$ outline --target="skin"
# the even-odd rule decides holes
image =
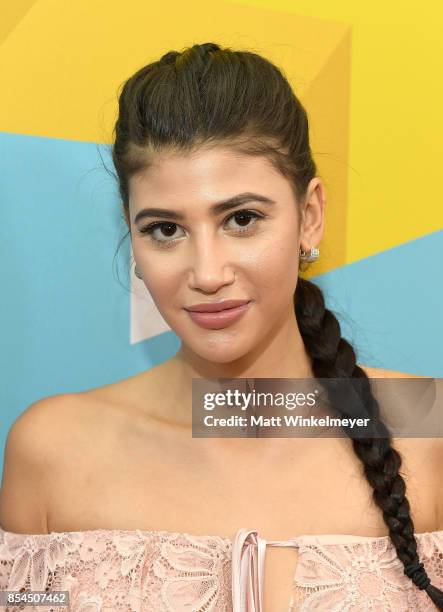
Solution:
[[[296,202],[288,181],[263,158],[242,156],[224,147],[196,150],[192,155],[158,154],[150,168],[131,178],[128,222],[135,261],[145,284],[165,320],[181,339],[181,347],[173,358],[133,377],[85,392],[45,398],[30,407],[18,418],[8,437],[3,484],[0,497],[0,525],[10,531],[26,533],[96,529],[154,529],[232,537],[240,526],[256,527],[265,539],[287,539],[300,534],[349,534],[378,537],[388,533],[380,511],[371,503],[371,493],[349,439],[278,438],[244,439],[190,437],[192,378],[286,378],[313,377],[310,359],[305,350],[294,313],[293,298],[297,281],[300,246],[306,250],[320,243],[324,230],[325,193],[320,178],[311,180],[303,202]],[[438,478],[442,455],[440,440],[402,439],[396,444],[405,459],[402,471],[406,478],[416,533],[443,529]],[[266,554],[265,609],[271,612],[287,611],[297,554],[294,548],[269,547]],[[223,298],[245,298],[254,301],[245,316],[226,329],[208,330],[196,325],[182,307]],[[143,208],[154,207],[182,211],[172,247],[161,247],[139,229],[151,222],[171,221],[160,216],[135,223],[135,217]],[[276,201],[272,208],[254,200],[213,217],[208,210],[214,203],[244,192],[256,192]],[[239,236],[240,224],[232,212],[246,209],[265,217],[262,221],[250,220],[251,232]],[[369,377],[410,375],[365,367]],[[158,229],[154,233],[160,239],[168,237]]]

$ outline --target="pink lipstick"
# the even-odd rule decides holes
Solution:
[[[185,308],[192,320],[201,327],[208,329],[221,329],[230,325],[239,319],[248,310],[251,300],[224,300],[218,302],[198,304]]]

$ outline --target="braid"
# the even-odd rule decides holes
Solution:
[[[419,589],[424,589],[439,610],[443,612],[443,592],[431,584],[423,564],[419,561],[413,523],[410,512],[410,506],[406,496],[406,484],[399,472],[401,464],[401,455],[391,444],[391,434],[380,418],[378,403],[372,394],[369,379],[363,369],[356,364],[356,356],[351,344],[341,337],[340,324],[332,312],[326,308],[323,294],[319,287],[310,281],[299,277],[294,298],[296,317],[305,346],[312,360],[312,366],[316,378],[359,378],[360,399],[368,413],[377,432],[377,437],[365,438],[356,436],[355,431],[347,427],[342,427],[352,440],[354,452],[362,462],[366,478],[373,490],[373,499],[382,512],[384,521],[389,530],[389,536],[404,567],[404,572]],[[340,406],[337,411],[347,414],[348,408],[332,401],[333,407]],[[333,386],[330,395],[334,395]]]

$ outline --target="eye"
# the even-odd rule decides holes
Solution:
[[[148,234],[154,242],[163,243],[168,243],[177,238],[177,237],[173,238],[177,227],[179,227],[177,224],[169,222],[155,222],[140,228],[139,231],[142,234]],[[159,238],[155,233],[157,229],[160,230],[160,236],[163,236],[163,238]]]
[[[245,233],[250,231],[252,227],[256,225],[258,221],[264,217],[252,211],[246,210],[241,210],[235,212],[227,218],[227,221],[234,219],[240,224],[240,228],[236,233]],[[254,219],[253,224],[249,223],[250,219]]]
[[[175,223],[169,222],[154,222],[138,229],[139,233],[148,235],[153,242],[166,247],[174,244],[179,239],[176,235],[176,229],[181,227]],[[245,234],[250,232],[252,228],[256,225],[258,221],[264,219],[265,215],[259,214],[253,211],[247,210],[239,210],[231,214],[225,221],[226,224],[233,219],[240,225],[233,227],[234,232],[238,234]],[[252,218],[254,222],[250,223]],[[156,235],[157,230],[159,231]]]

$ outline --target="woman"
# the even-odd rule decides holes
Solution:
[[[380,371],[357,365],[354,349],[341,336],[338,321],[326,307],[319,287],[298,276],[303,262],[315,258],[324,229],[324,191],[311,155],[306,113],[278,68],[257,54],[223,49],[211,42],[178,52],[172,51],[130,77],[121,92],[113,153],[125,218],[130,234],[137,271],[166,321],[181,339],[181,348],[172,359],[134,377],[87,392],[46,398],[29,407],[15,423],[8,436],[0,510],[2,533],[2,588],[50,588],[69,591],[72,610],[168,610],[375,610],[443,609],[443,520],[438,476],[443,449],[439,439],[391,440],[370,390],[369,377],[408,375]],[[192,378],[260,378],[350,378],[362,381],[361,399],[383,436],[364,440],[346,428],[347,438],[191,438]],[[195,314],[200,305],[238,307],[227,314]],[[408,498],[401,473],[401,449],[408,480]]]

